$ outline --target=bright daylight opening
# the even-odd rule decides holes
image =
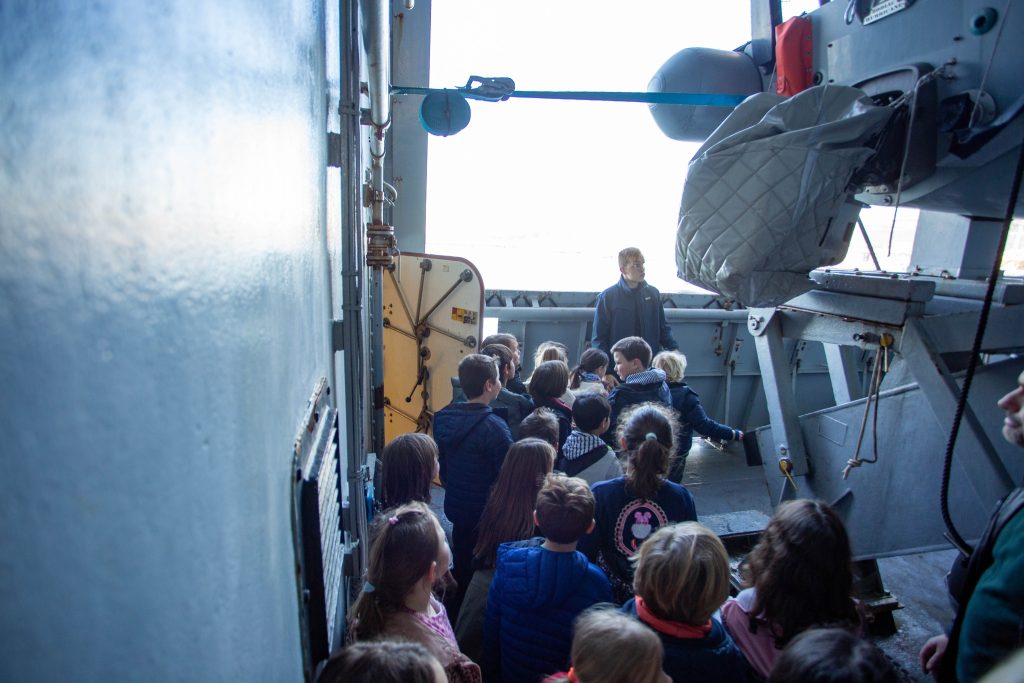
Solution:
[[[645,251],[648,281],[663,292],[702,291],[676,277],[674,254],[677,215],[688,162],[700,145],[671,140],[659,131],[645,104],[513,99],[497,103],[471,101],[472,118],[466,130],[448,138],[429,137],[426,245],[428,252],[464,256],[476,264],[488,289],[599,291],[617,278],[616,252],[628,245]],[[645,91],[649,80],[666,60],[684,47],[737,48],[750,40],[749,0],[720,0],[712,4],[662,0],[633,5],[600,1],[585,5],[531,0],[515,3],[448,0],[432,4],[431,87],[463,86],[470,76],[510,76],[522,90]],[[883,270],[903,271],[908,267],[918,211],[899,208],[890,249],[893,209],[866,208],[861,215]],[[874,269],[866,245],[858,230],[843,268]],[[784,14],[789,17],[818,5],[814,2],[784,2]]]

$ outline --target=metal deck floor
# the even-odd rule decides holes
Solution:
[[[921,672],[918,662],[918,652],[927,639],[941,632],[952,615],[946,596],[944,578],[956,554],[953,549],[877,560],[886,590],[898,599],[902,608],[894,612],[897,628],[896,634],[874,640],[899,667],[906,681],[927,681],[933,679]],[[748,467],[741,448],[733,444],[723,453],[696,441],[689,455],[683,483],[693,494],[701,521],[718,533],[754,530],[771,515],[772,507],[761,467]]]

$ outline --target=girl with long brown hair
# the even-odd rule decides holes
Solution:
[[[407,433],[396,437],[386,445],[381,454],[381,488],[380,507],[377,512],[415,501],[426,503],[438,518],[447,538],[451,538],[451,523],[443,513],[443,492],[434,482],[439,472],[439,457],[437,445],[430,436],[420,433]]]
[[[539,364],[530,379],[529,390],[535,406],[549,408],[554,412],[559,422],[559,452],[571,431],[572,417],[571,403],[567,403],[564,395],[568,392],[569,372],[567,364],[561,360],[549,360]]]
[[[456,638],[463,652],[475,659],[480,652],[484,619],[488,590],[493,577],[498,546],[502,543],[525,540],[535,536],[534,512],[537,496],[546,475],[552,471],[555,455],[554,447],[539,438],[526,438],[515,443],[510,447],[484,509],[478,528],[478,540],[474,550],[474,572],[461,607],[455,627]]]
[[[426,647],[441,663],[450,681],[477,683],[481,680],[479,667],[459,651],[445,608],[431,591],[448,569],[450,551],[439,523],[426,505],[420,502],[412,502],[385,513],[377,519],[369,554],[369,563],[361,593],[350,610],[349,621],[349,641],[354,642],[385,638],[413,641]]]
[[[620,604],[633,596],[633,558],[644,541],[659,528],[681,521],[697,521],[694,499],[686,488],[667,479],[672,457],[675,451],[679,426],[672,409],[660,403],[642,403],[628,408],[619,420],[617,436],[625,456],[626,476],[595,484],[592,489],[596,500],[596,529],[580,543],[580,549],[607,571],[616,599]]]
[[[783,503],[777,510],[748,559],[744,577],[750,587],[725,603],[722,608],[723,621],[751,665],[761,676],[767,676],[783,647],[799,633],[817,625],[843,625],[855,629],[860,621],[856,605],[852,598],[852,567],[850,546],[846,530],[838,515],[822,501],[802,499]]]

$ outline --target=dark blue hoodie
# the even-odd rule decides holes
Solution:
[[[496,479],[512,439],[508,424],[488,406],[466,402],[450,404],[435,414],[433,424],[433,435],[439,450],[440,475],[446,490],[444,510],[447,517],[456,525],[467,525],[474,529],[486,503],[490,488]]]
[[[493,678],[500,670],[500,680],[510,683],[533,683],[548,675],[567,669],[570,657],[573,621],[580,613],[594,604],[612,601],[612,594],[606,575],[580,552],[556,552],[540,547],[514,547],[512,543],[499,546],[495,575],[489,592],[485,619],[482,669]]]

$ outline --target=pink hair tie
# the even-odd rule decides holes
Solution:
[[[399,519],[397,516],[392,516],[387,519],[389,525],[393,526],[398,523]]]

